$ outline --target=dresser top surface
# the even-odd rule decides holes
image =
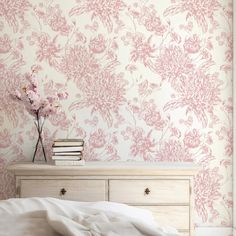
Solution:
[[[51,175],[194,175],[199,168],[199,167],[191,163],[179,163],[149,162],[123,162],[119,161],[115,162],[95,161],[97,162],[86,162],[84,166],[56,166],[52,163],[40,163],[22,162],[11,165],[8,168],[8,170],[13,171],[17,175],[38,175],[42,174]]]

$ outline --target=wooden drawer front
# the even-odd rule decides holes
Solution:
[[[21,184],[20,197],[50,197],[61,198],[69,200],[90,201],[102,201],[106,200],[106,184],[105,180],[46,180],[38,179],[36,180],[21,180]],[[64,188],[67,192],[63,195],[61,194],[61,190]]]
[[[162,226],[170,226],[175,228],[179,230],[189,230],[190,225],[189,218],[190,218],[189,213],[189,207],[187,206],[140,206],[138,207],[143,208],[151,211],[157,223],[161,225]]]
[[[181,236],[190,236],[190,234],[186,232],[179,232]]]
[[[124,203],[137,204],[164,204],[168,203],[181,204],[189,204],[189,180],[109,180],[109,200],[111,201]],[[150,191],[148,194],[144,192],[148,189]]]

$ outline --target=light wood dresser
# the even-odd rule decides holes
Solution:
[[[14,172],[16,179],[16,191],[17,197],[54,197],[62,199],[81,201],[110,201],[124,203],[151,210],[154,216],[159,224],[172,226],[176,228],[181,232],[183,236],[194,236],[193,223],[193,193],[192,189],[193,183],[193,177],[196,172],[196,167],[190,164],[180,164],[132,162],[88,162],[83,166],[56,166],[52,164],[44,164],[22,163],[9,166],[9,170]]]

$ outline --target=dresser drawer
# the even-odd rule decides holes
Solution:
[[[164,179],[158,180],[117,180],[111,179],[113,180],[109,180],[109,200],[111,201],[124,203],[135,204],[172,204],[170,203],[179,204],[189,204],[189,196],[190,192],[189,181],[180,179],[181,180],[162,180]]]
[[[179,232],[180,234],[180,236],[190,236],[190,233],[188,232]]]
[[[102,201],[106,200],[106,180],[62,180],[58,179],[54,180],[44,179],[31,180],[27,179],[21,179],[20,197],[52,197],[65,199],[69,200],[88,201]]]
[[[137,206],[140,208],[146,209],[151,211],[157,223],[163,226],[170,226],[175,228],[179,230],[189,230],[190,226],[190,221],[189,223],[190,218],[189,213],[189,206]]]

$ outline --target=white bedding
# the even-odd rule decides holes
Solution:
[[[146,210],[133,207],[123,204],[108,202],[100,202],[88,203],[62,200],[51,198],[27,198],[23,199],[12,199],[0,201],[0,236],[86,236],[143,236],[180,236],[175,229],[168,228],[164,228],[157,226],[150,212]]]

